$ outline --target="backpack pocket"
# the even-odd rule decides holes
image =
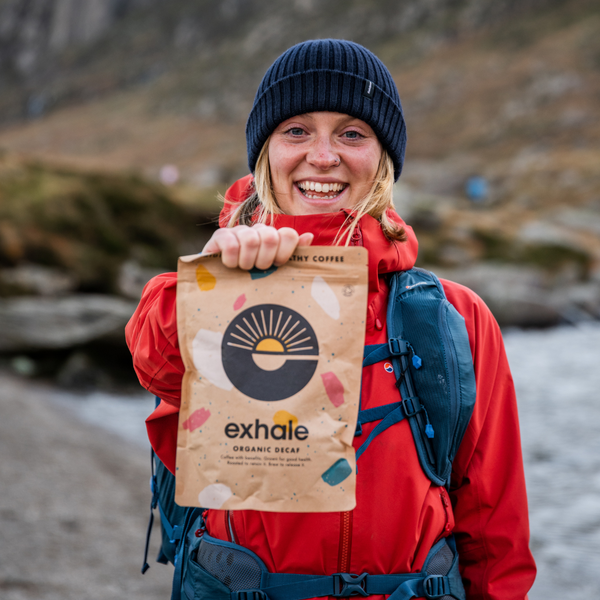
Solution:
[[[183,580],[183,591],[189,600],[195,600],[203,598],[209,598],[217,600],[229,600],[231,592],[259,589],[263,575],[267,570],[259,557],[251,551],[236,544],[216,539],[205,533],[198,541],[192,541],[187,557],[187,563]]]

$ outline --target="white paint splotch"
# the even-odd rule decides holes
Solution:
[[[201,506],[205,507],[205,508],[220,509],[223,504],[232,496],[232,490],[226,484],[216,483],[208,486],[199,493],[198,500]]]
[[[199,373],[211,382],[215,386],[228,391],[232,389],[233,387],[225,372],[222,361],[221,348],[223,337],[222,333],[203,329],[200,329],[192,341],[192,356],[194,365]]]
[[[320,307],[324,310],[327,315],[336,320],[340,318],[340,304],[335,294],[331,288],[322,277],[316,276],[313,280],[311,288],[311,295]]]

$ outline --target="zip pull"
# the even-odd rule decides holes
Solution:
[[[413,355],[412,358],[412,363],[414,368],[418,370],[422,365],[422,360],[417,354],[414,348],[411,343],[407,341],[406,344],[410,350],[411,350]]]
[[[434,429],[430,422],[427,411],[423,405],[421,405],[421,409],[422,409],[425,415],[426,421],[425,433],[426,435],[429,439],[433,439],[435,434]]]

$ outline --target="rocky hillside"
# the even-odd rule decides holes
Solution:
[[[0,293],[6,297],[0,311],[9,310],[14,293],[55,302],[73,296],[131,302],[149,273],[173,268],[174,257],[182,248],[199,249],[206,234],[194,224],[211,219],[219,209],[217,198],[236,177],[246,174],[244,125],[259,79],[273,59],[290,44],[309,38],[338,37],[356,40],[375,51],[391,69],[401,94],[409,131],[406,167],[395,194],[399,212],[416,228],[421,242],[419,264],[471,286],[486,299],[503,325],[545,325],[600,317],[600,4],[591,0],[409,0],[400,3],[389,0],[296,0],[276,3],[263,0],[0,0],[0,147],[4,152],[0,172]],[[110,314],[126,314],[129,305],[107,309]],[[14,352],[34,352],[34,346],[13,346]],[[54,316],[73,309],[56,305]],[[157,185],[161,169],[165,180],[170,186]]]

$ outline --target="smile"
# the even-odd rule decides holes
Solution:
[[[316,182],[308,180],[305,181],[297,182],[296,185],[305,197],[309,199],[333,199],[340,195],[340,193],[349,185],[345,183],[338,183],[334,182],[326,183]]]

